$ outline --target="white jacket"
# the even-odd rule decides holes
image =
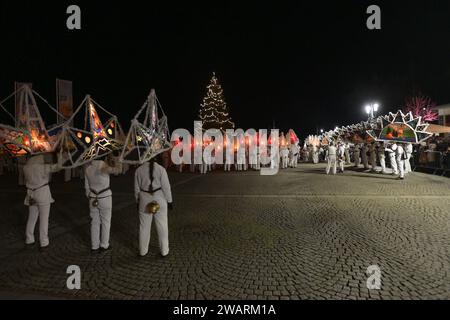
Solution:
[[[149,163],[147,162],[138,168],[135,173],[135,195],[136,201],[140,203],[140,211],[145,213],[145,206],[150,202],[154,200],[158,201],[160,205],[164,203],[172,203],[172,196],[170,183],[168,177],[167,172],[163,167],[156,163],[154,163],[153,174],[153,181],[151,182],[150,180]],[[156,190],[162,188],[158,191],[152,195],[145,191]],[[149,187],[152,182],[152,188]],[[162,201],[163,203],[159,202]]]
[[[98,197],[100,198],[112,196],[112,193],[110,189],[110,174],[119,174],[122,170],[121,166],[117,167],[110,167],[105,161],[101,160],[95,160],[88,164],[85,168],[85,186],[86,196],[93,198]]]
[[[27,195],[24,202],[25,205],[30,205],[29,201],[31,197],[37,205],[46,205],[54,203],[48,184],[50,180],[51,174],[59,170],[59,166],[57,164],[51,165],[46,163],[45,165],[44,156],[39,156],[35,156],[29,159],[26,164],[23,168],[24,172],[25,181],[27,189]]]

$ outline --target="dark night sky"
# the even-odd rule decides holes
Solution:
[[[366,119],[363,108],[367,101],[375,100],[381,104],[383,112],[396,110],[408,95],[420,91],[432,97],[438,104],[450,102],[450,5],[449,1],[320,1],[265,2],[257,1],[202,2],[136,1],[10,1],[0,1],[0,37],[1,41],[0,96],[5,97],[13,91],[13,80],[34,82],[34,88],[54,104],[55,96],[54,82],[56,77],[74,81],[76,105],[87,92],[120,118],[126,128],[151,88],[155,88],[168,116],[170,128],[184,127],[191,130],[212,72],[217,72],[234,120],[242,128],[268,128],[274,120],[278,128],[285,130],[292,127],[302,136],[316,131],[316,127],[328,129]],[[77,3],[82,8],[82,31],[66,30],[66,6]],[[382,31],[369,31],[366,27],[366,7],[377,3],[382,9]]]

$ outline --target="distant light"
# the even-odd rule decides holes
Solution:
[[[371,106],[367,105],[365,108],[366,113],[369,114],[370,114],[371,110]]]
[[[322,133],[324,133],[324,130],[322,129],[319,131]]]
[[[374,106],[374,111],[377,112],[379,108],[379,104],[375,103]]]

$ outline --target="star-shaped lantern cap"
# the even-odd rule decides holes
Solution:
[[[377,125],[373,128],[367,131],[368,134],[378,141],[408,143],[417,144],[431,137],[432,133],[427,132],[428,123],[423,123],[421,117],[414,117],[412,113],[403,114],[403,112],[399,110],[396,114],[392,113],[383,117],[378,118]]]
[[[141,164],[146,162],[171,148],[171,144],[169,140],[169,131],[167,118],[156,96],[155,90],[152,90],[146,101],[134,118],[131,122],[131,126],[123,147],[120,159],[123,163],[134,164]]]
[[[293,129],[290,129],[288,132],[287,139],[288,137],[288,144],[293,145],[299,144],[300,141],[297,135]]]
[[[2,114],[0,126],[0,145],[2,152],[13,157],[30,156],[53,152],[59,143],[62,131],[62,125],[49,127],[48,129],[44,122],[38,107],[37,101],[48,106],[50,110],[64,120],[64,117],[27,84],[22,84],[16,91],[0,103],[1,113]],[[14,115],[7,109],[15,109]],[[9,104],[13,104],[11,108],[7,108]]]
[[[65,161],[63,165],[64,168],[73,168],[81,166],[91,161],[119,150],[123,147],[124,133],[116,116],[110,113],[91,98],[88,94],[70,119],[64,124],[59,151],[60,155]],[[99,110],[110,119],[103,123],[99,115]],[[83,125],[77,123],[84,111]]]

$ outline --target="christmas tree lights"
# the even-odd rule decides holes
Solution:
[[[218,129],[222,131],[229,129],[234,129],[235,125],[232,121],[228,109],[227,105],[224,98],[223,90],[214,72],[209,85],[207,87],[207,94],[203,100],[199,114],[200,119],[203,123],[203,130],[214,129]]]

